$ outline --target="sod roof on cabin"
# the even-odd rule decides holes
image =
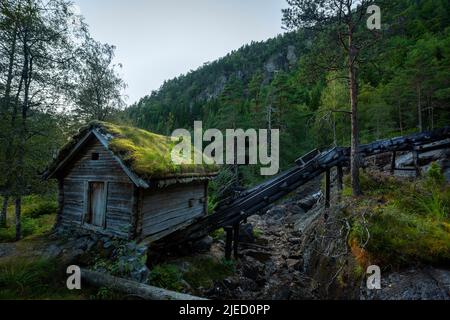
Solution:
[[[191,163],[183,164],[176,164],[172,161],[171,154],[173,147],[180,142],[179,138],[170,137],[157,134],[141,129],[129,126],[117,125],[105,122],[94,121],[81,128],[77,134],[61,149],[58,156],[47,172],[52,172],[58,165],[85,136],[90,132],[94,130],[102,136],[107,143],[107,148],[116,156],[135,174],[145,180],[171,178],[176,177],[207,176],[214,175],[218,170],[217,165],[199,165]],[[197,152],[202,152],[197,150],[192,145],[192,153]],[[194,158],[192,154],[192,163]]]

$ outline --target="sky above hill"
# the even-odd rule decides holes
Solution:
[[[251,41],[265,40],[283,32],[281,25],[281,9],[287,6],[285,0],[116,0],[74,0],[89,26],[91,34],[96,40],[116,45],[116,62],[124,64],[120,73],[128,85],[126,92],[128,96],[126,103],[130,104],[160,87],[164,81],[196,69],[204,63],[215,60]]]

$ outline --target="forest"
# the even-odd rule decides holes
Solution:
[[[446,127],[450,122],[450,2],[446,0],[407,0],[375,1],[381,7],[381,30],[369,30],[366,25],[368,15],[352,8],[345,14],[318,10],[318,15],[304,16],[310,4],[322,4],[327,1],[286,0],[289,8],[283,10],[283,25],[287,32],[265,41],[248,43],[224,56],[164,82],[161,87],[131,105],[125,103],[127,85],[120,75],[121,64],[115,61],[115,45],[100,42],[94,39],[84,18],[72,9],[72,2],[65,0],[0,0],[0,173],[0,243],[17,241],[32,236],[39,236],[51,232],[55,221],[57,186],[55,182],[43,180],[42,175],[57,153],[81,127],[94,121],[102,121],[141,128],[158,134],[170,136],[175,129],[182,128],[193,130],[194,121],[203,121],[203,128],[232,129],[280,129],[280,171],[290,167],[298,157],[316,148],[323,150],[337,146],[349,146],[356,152],[358,144]],[[231,165],[222,167],[218,176],[209,186],[209,211],[233,190],[251,187],[267,178],[260,175],[259,166]],[[347,193],[360,196],[360,187],[372,186],[365,175],[360,176],[355,154],[353,154]],[[349,46],[341,37],[353,36]],[[447,208],[445,202],[439,202],[440,209]],[[353,229],[353,234],[360,235],[362,230]],[[395,186],[388,190],[396,196]],[[366,6],[374,1],[362,1]],[[438,248],[448,248],[448,242]]]
[[[167,135],[177,128],[192,128],[194,120],[203,120],[205,127],[220,128],[279,128],[281,135],[280,160],[283,168],[290,164],[300,155],[316,147],[325,147],[350,144],[350,115],[345,112],[334,112],[347,110],[350,100],[346,72],[341,63],[333,63],[342,53],[335,35],[322,32],[316,35],[310,30],[305,29],[284,34],[264,42],[248,44],[216,61],[208,63],[196,70],[164,83],[159,90],[153,92],[125,110],[126,115],[134,125]],[[361,55],[358,73],[360,134],[362,142],[440,127],[449,123],[450,35],[449,22],[450,6],[447,1],[402,1],[383,2],[382,30]],[[243,184],[250,184],[257,178],[252,168],[243,168]],[[364,38],[368,30],[363,28],[358,36]]]

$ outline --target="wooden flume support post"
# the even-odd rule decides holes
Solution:
[[[231,259],[232,247],[233,232],[233,228],[229,226],[228,226],[224,228],[224,229],[226,233],[225,253],[225,258],[226,260],[230,260]]]
[[[394,174],[395,173],[396,163],[396,151],[394,151],[392,152],[391,165],[391,169],[390,167],[391,174]]]
[[[325,177],[325,202],[326,208],[330,208],[331,196],[331,172],[329,168],[326,170]]]
[[[416,177],[418,177],[422,174],[420,172],[419,159],[419,154],[417,150],[413,150],[413,160],[414,166],[416,173]]]
[[[338,165],[337,168],[337,187],[339,192],[341,192],[343,189],[343,167],[340,165]]]
[[[237,258],[238,256],[239,237],[239,231],[240,227],[239,222],[235,224],[233,228],[233,252],[234,258]]]

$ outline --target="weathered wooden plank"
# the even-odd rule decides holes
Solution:
[[[183,218],[183,217],[187,220],[192,217],[202,216],[203,212],[203,208],[202,207],[198,207],[196,208],[192,208],[181,210],[179,210],[173,211],[168,214],[161,215],[155,216],[150,216],[145,219],[144,219],[143,223],[144,227],[147,226],[157,224],[166,221],[171,221],[176,218]]]
[[[206,195],[203,187],[200,189],[196,190],[196,192],[185,192],[181,189],[176,193],[172,193],[169,197],[161,193],[165,191],[159,191],[156,193],[149,196],[144,196],[143,205],[143,210],[144,214],[151,214],[160,211],[166,211],[178,208],[199,205],[203,205],[203,203],[206,199]]]
[[[98,179],[101,181],[116,181],[131,182],[129,177],[125,173],[119,164],[105,147],[96,139],[92,138],[78,153],[67,167],[65,170],[65,179],[94,180]],[[92,160],[91,155],[98,152],[99,160]]]
[[[143,229],[144,235],[151,235],[166,229],[176,228],[180,224],[184,223],[188,221],[191,221],[198,217],[202,217],[203,210],[199,210],[196,212],[191,212],[188,214],[173,218],[165,220],[158,222],[154,222],[148,223],[143,225]]]
[[[160,234],[166,230],[174,230],[187,223],[204,215],[205,211],[205,188],[204,183],[196,183],[189,185],[175,185],[161,189],[153,189],[144,191],[142,202],[142,218],[140,223],[142,229],[141,233],[143,237]]]

